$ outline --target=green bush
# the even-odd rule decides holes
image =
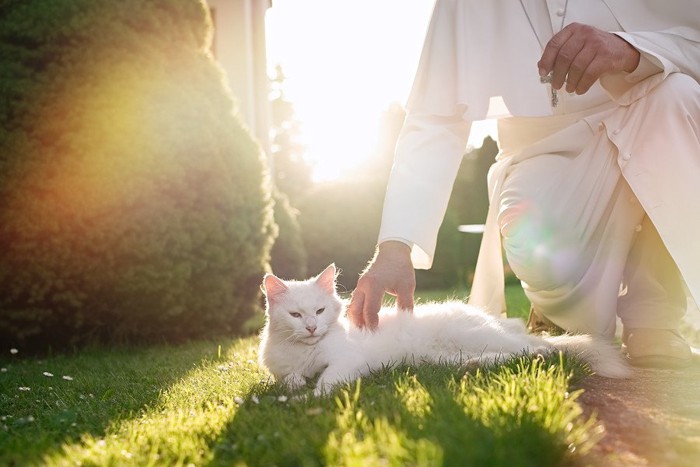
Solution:
[[[299,211],[292,207],[287,196],[277,190],[273,196],[275,202],[274,211],[274,219],[279,231],[271,252],[271,268],[280,277],[291,279],[306,279],[307,271],[307,257],[298,220]]]
[[[211,28],[205,6],[197,0],[7,0],[0,5],[0,94],[0,308],[0,340],[15,345],[44,347],[93,341],[177,339],[237,331],[258,305],[258,282],[267,265],[273,230],[265,164],[255,141],[237,118],[221,72],[207,51]]]

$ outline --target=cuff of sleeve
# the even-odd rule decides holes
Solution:
[[[611,99],[621,105],[628,105],[645,96],[664,79],[668,72],[663,62],[660,58],[638,46],[635,42],[633,38],[624,33],[614,33],[640,51],[640,61],[636,69],[630,73],[624,72],[611,73],[601,76],[600,83]]]
[[[624,77],[625,81],[635,84],[655,74],[660,73],[664,70],[662,64],[653,56],[644,52],[640,52],[640,60],[636,69]]]

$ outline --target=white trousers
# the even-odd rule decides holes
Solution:
[[[623,176],[618,161],[619,154],[602,121],[619,107],[611,103],[582,113],[540,118],[508,118],[499,122],[500,158],[509,160],[500,184],[500,196],[497,219],[508,264],[522,283],[526,294],[537,311],[559,326],[570,331],[607,335],[614,334],[617,315],[628,328],[676,329],[685,313],[686,297],[679,272],[659,235]],[[658,105],[658,122],[665,121],[664,112],[680,111],[668,99],[668,92],[651,92],[645,99],[664,99],[663,105]],[[674,154],[662,154],[668,164],[673,164]]]

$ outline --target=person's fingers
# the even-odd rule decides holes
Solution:
[[[410,275],[404,278],[399,287],[395,289],[396,300],[397,308],[401,310],[412,311],[414,306],[415,280],[415,275]]]
[[[559,49],[553,65],[551,82],[551,86],[555,89],[560,89],[566,81],[572,65],[584,46],[584,42],[579,35],[571,35],[568,39]]]
[[[538,64],[539,72],[542,77],[547,77],[553,89],[560,89],[566,82],[566,92],[586,93],[591,87],[604,73],[620,71],[632,72],[639,64],[640,52],[623,39],[615,35],[588,25],[577,23],[571,23],[549,40]]]
[[[542,55],[537,65],[539,70],[540,76],[545,76],[553,71],[554,65],[560,49],[567,41],[573,33],[571,29],[568,27],[554,35],[546,45]]]
[[[362,313],[365,326],[371,330],[376,329],[379,321],[378,314],[381,307],[384,291],[382,290],[370,290],[364,298],[364,304]]]
[[[414,300],[413,291],[406,290],[397,294],[396,298],[397,308],[400,310],[408,311],[412,311],[414,306]]]
[[[589,66],[593,61],[595,57],[595,50],[589,47],[585,47],[576,55],[569,68],[566,79],[566,91],[570,93],[579,91],[580,84],[585,84],[591,76],[585,75],[589,70]]]
[[[575,92],[580,95],[586,93],[600,77],[602,73],[602,69],[594,58],[588,66],[581,77],[576,86]]]
[[[364,306],[364,293],[357,289],[353,292],[350,303],[347,309],[347,314],[352,324],[356,326],[361,328],[365,326],[363,310]]]

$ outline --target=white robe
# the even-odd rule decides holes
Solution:
[[[413,244],[412,259],[416,268],[430,268],[437,237],[472,121],[483,119],[487,113],[491,97],[500,96],[513,116],[552,116],[547,90],[539,81],[535,65],[541,54],[541,47],[519,3],[513,0],[437,0],[408,107],[408,115],[397,146],[395,162],[388,185],[379,241],[400,237]],[[622,130],[610,138],[621,154],[635,154],[620,169],[649,215],[678,266],[695,300],[700,301],[700,156],[699,141],[686,133],[661,141],[632,137],[644,111],[644,103],[638,103],[640,112],[615,114],[606,125]],[[614,32],[633,45],[662,71],[648,78],[622,73],[603,76],[601,84],[612,100],[622,106],[635,104],[672,73],[685,73],[700,82],[700,0],[603,0],[623,29]],[[495,313],[504,312],[503,277],[499,231],[486,229],[470,301]],[[671,165],[658,156],[659,151],[679,155]]]

